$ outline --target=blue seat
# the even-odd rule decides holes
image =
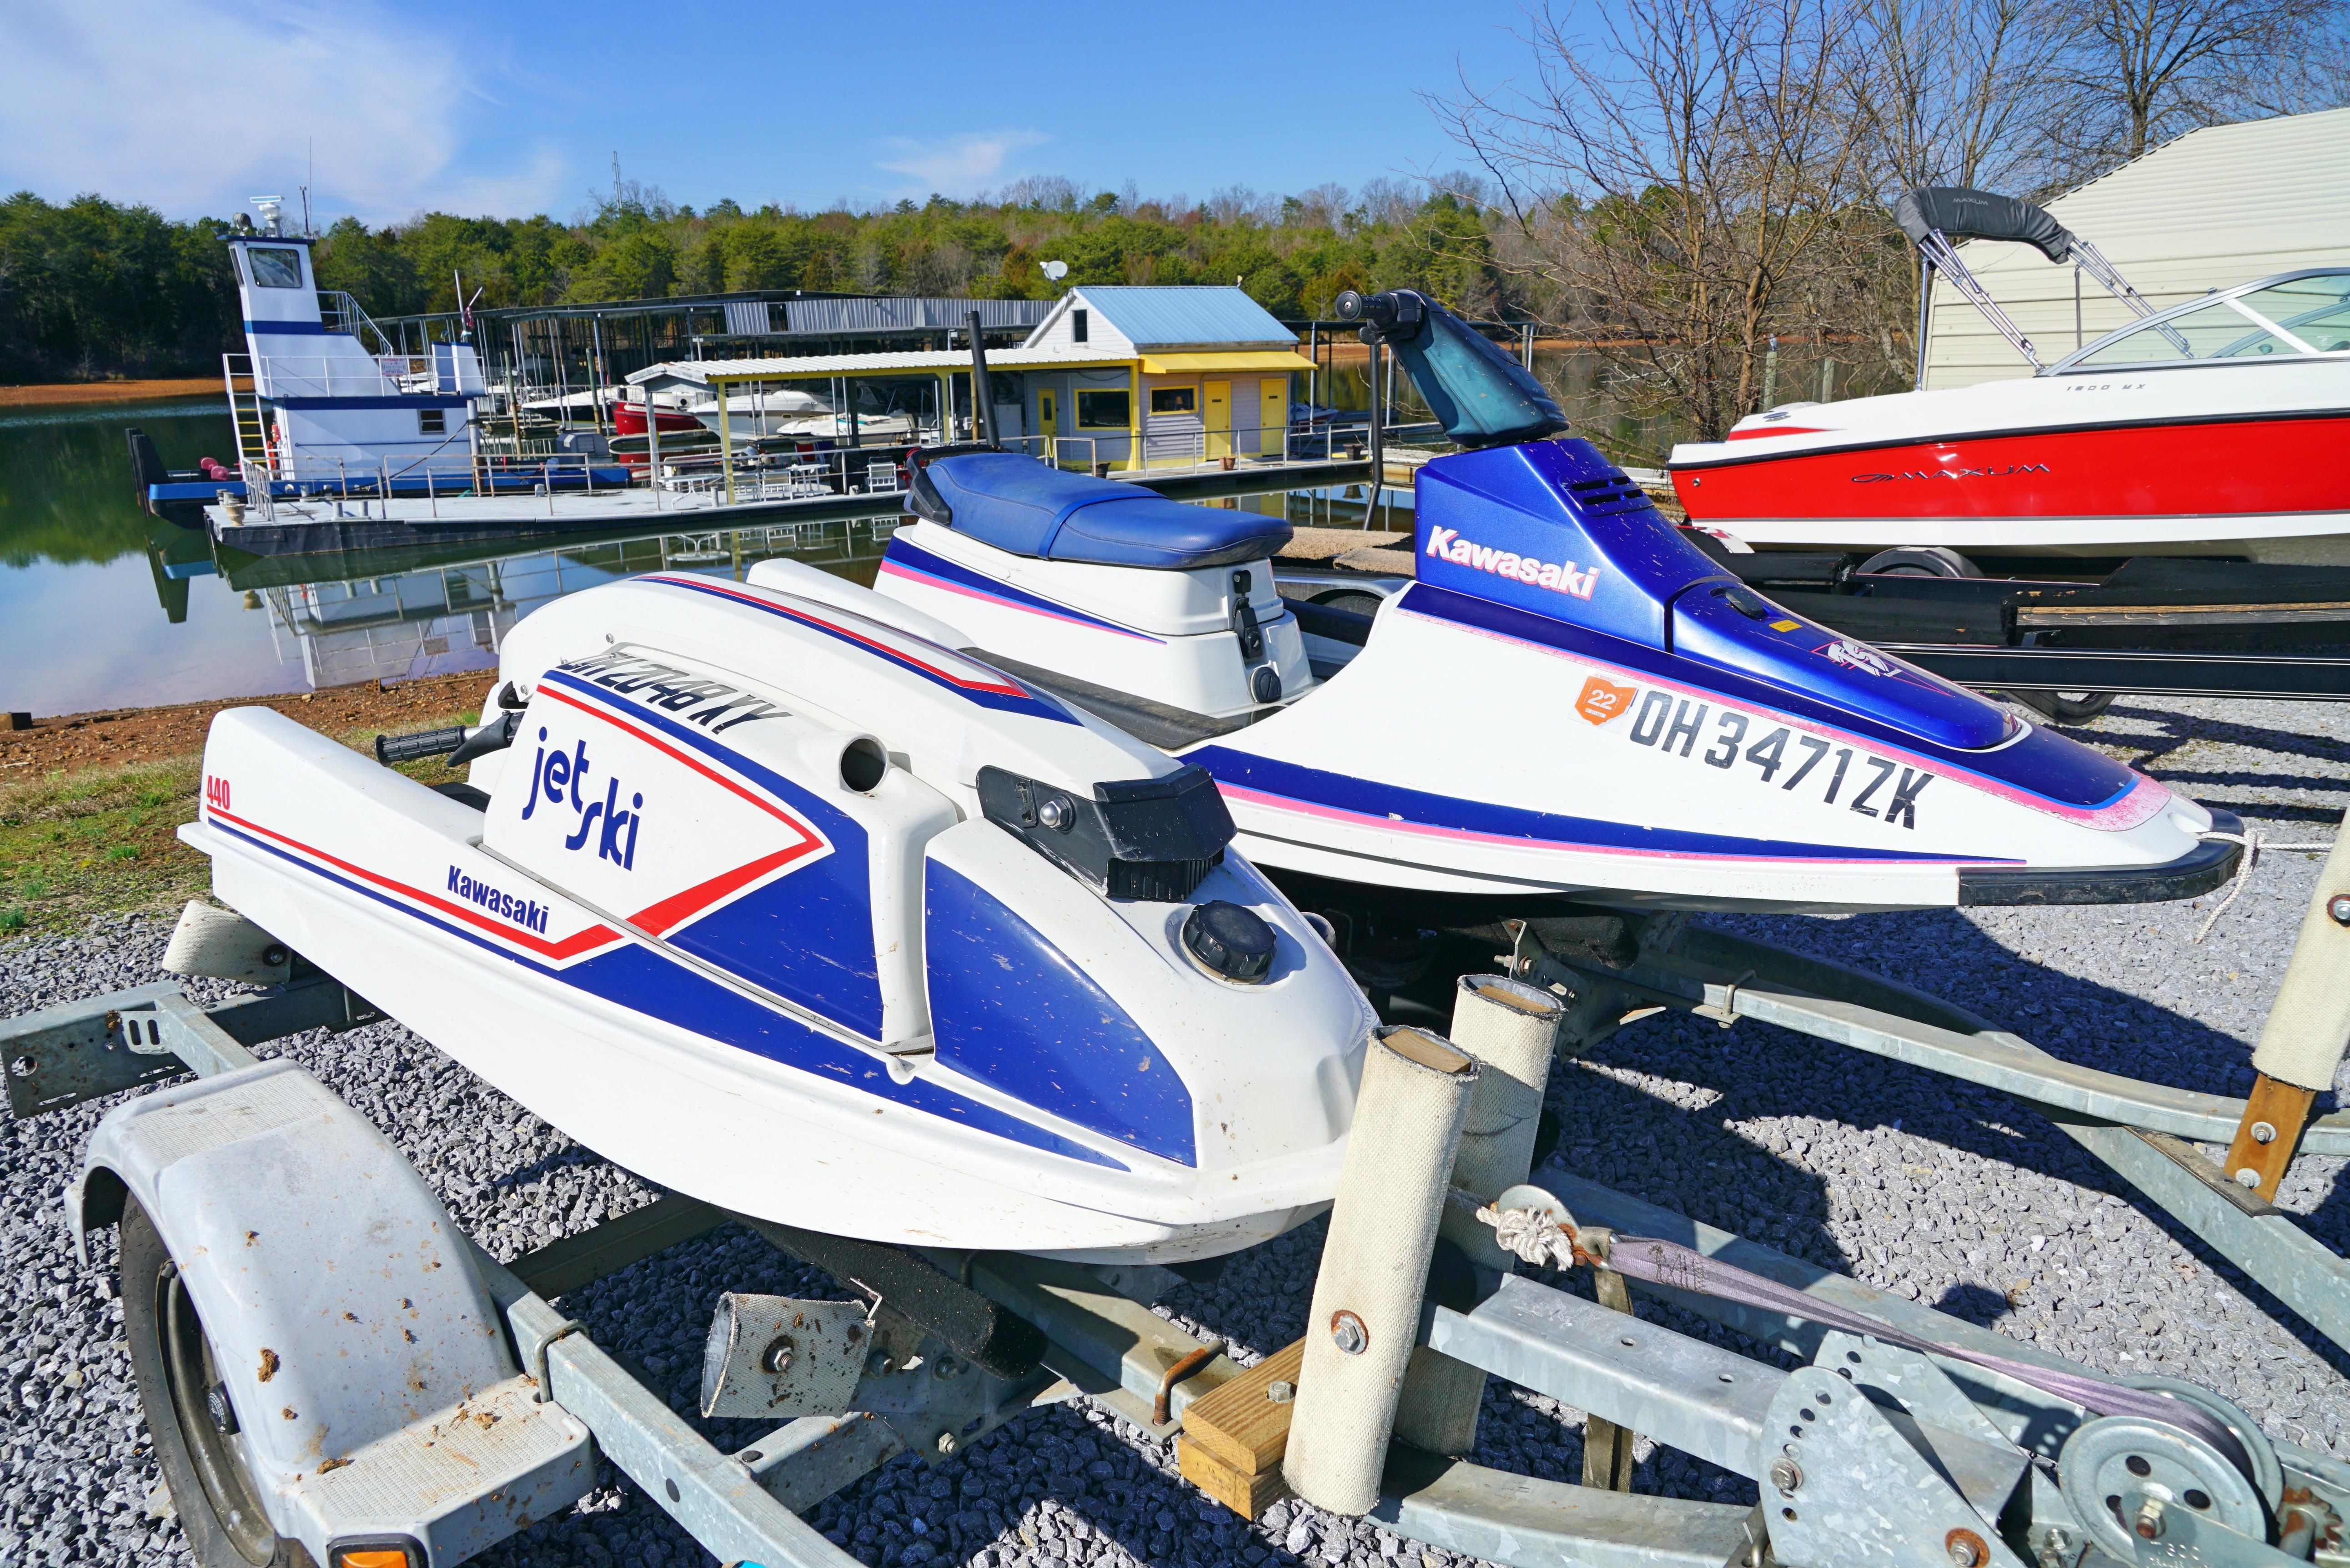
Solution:
[[[1017,454],[979,453],[941,459],[920,472],[948,512],[942,521],[959,532],[1014,555],[1054,561],[1181,571],[1264,559],[1288,542],[1293,532],[1284,520],[1252,512],[1199,507],[1165,500],[1128,483],[1060,472]],[[930,516],[918,487],[916,513]]]

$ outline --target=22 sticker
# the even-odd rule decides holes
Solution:
[[[1850,810],[1914,830],[1919,796],[1937,775],[1851,746],[1843,746],[1783,724],[1748,742],[1754,726],[1748,714],[1651,689],[1643,696],[1626,732],[1632,743],[1659,749],[1662,754],[1694,759],[1716,769],[1742,774],[1751,765],[1759,783],[1793,792],[1810,781],[1826,805],[1845,804]],[[1584,709],[1579,699],[1576,710],[1596,723],[1607,722]],[[1607,684],[1595,677],[1585,691]],[[1705,734],[1711,715],[1712,733]]]

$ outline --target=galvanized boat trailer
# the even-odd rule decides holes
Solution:
[[[1523,928],[1506,975],[1463,977],[1450,1039],[1398,1028],[1372,1042],[1305,1340],[1248,1369],[1147,1309],[1177,1281],[1170,1271],[883,1247],[743,1221],[861,1293],[858,1302],[722,1296],[704,1358],[702,1413],[775,1419],[775,1430],[733,1454],[718,1450],[548,1299],[739,1217],[675,1196],[501,1266],[465,1237],[383,1136],[299,1066],[250,1050],[284,1035],[373,1022],[369,1004],[252,926],[212,910],[183,922],[179,970],[263,982],[265,991],[206,1010],[162,982],[0,1023],[12,1111],[20,1117],[194,1074],[113,1108],[95,1133],[68,1205],[75,1234],[119,1221],[126,1328],[155,1448],[200,1563],[286,1561],[296,1542],[323,1568],[445,1568],[584,1496],[601,1453],[723,1563],[841,1568],[853,1562],[799,1513],[908,1449],[938,1464],[1033,1406],[1088,1395],[1155,1436],[1178,1435],[1182,1473],[1249,1515],[1286,1493],[1419,1542],[1527,1568],[1731,1568],[1884,1563],[1937,1568],[2349,1563],[2350,1465],[2270,1439],[2224,1399],[2174,1380],[2121,1381],[1572,1176],[1527,1182],[1550,1065],[1655,1007],[1766,1021],[2009,1091],[2036,1107],[2336,1342],[2350,1345],[2345,1267],[2264,1200],[2295,1148],[2350,1153],[2350,1117],[2301,1124],[2311,1096],[2289,1092],[2350,1042],[2350,852],[2334,853],[2257,1061],[2264,1075],[2250,1106],[2085,1071],[1891,982],[1663,916],[1639,922],[1630,962],[1550,950]],[[1548,1481],[1467,1462],[1489,1375],[1587,1412],[1584,1485]],[[1635,1432],[1754,1480],[1754,1508],[1631,1494]],[[1801,1360],[1790,1372],[1629,1315],[1627,1283]],[[1520,1262],[1590,1270],[1595,1301],[1515,1272]],[[2249,1151],[2236,1180],[2182,1140],[2233,1141]]]

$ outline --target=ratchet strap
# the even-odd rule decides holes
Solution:
[[[1485,1205],[1476,1209],[1476,1219],[1494,1228],[1499,1246],[1533,1265],[1567,1269],[1583,1262],[1613,1270],[1631,1279],[1825,1325],[1922,1354],[1961,1361],[2027,1385],[2098,1416],[2132,1416],[2173,1426],[2204,1441],[2250,1479],[2254,1468],[2241,1443],[2227,1427],[2201,1408],[2165,1394],[2117,1386],[2092,1376],[2031,1364],[1985,1351],[1934,1341],[1663,1239],[1617,1235],[1602,1227],[1567,1227],[1541,1210]]]

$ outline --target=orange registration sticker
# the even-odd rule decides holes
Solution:
[[[1595,674],[1588,678],[1575,705],[1575,711],[1596,725],[1603,725],[1627,711],[1637,692],[1636,687],[1615,684]]]
[[[1770,628],[1775,631],[1785,632],[1800,629],[1801,622],[1788,618],[1769,622]]]

